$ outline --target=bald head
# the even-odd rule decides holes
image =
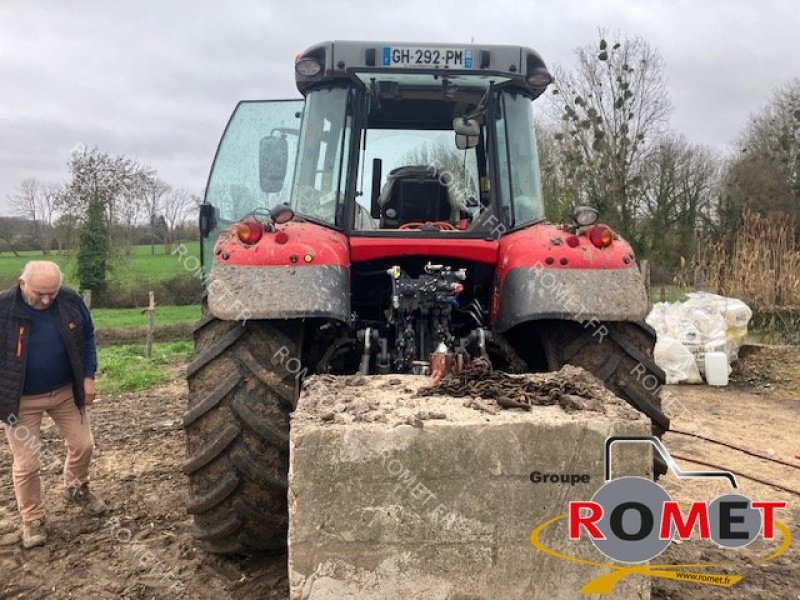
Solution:
[[[45,310],[51,305],[62,285],[63,277],[60,267],[56,263],[49,261],[30,261],[25,266],[19,279],[21,291],[26,302],[33,308],[39,310]]]

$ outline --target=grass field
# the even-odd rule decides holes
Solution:
[[[146,327],[148,323],[148,315],[138,308],[118,309],[99,308],[92,311],[92,316],[95,328],[104,328],[109,327],[129,329]],[[156,327],[196,322],[200,317],[200,305],[186,305],[184,306],[157,306],[156,315]]]
[[[193,350],[192,341],[175,342],[154,344],[153,358],[149,359],[145,356],[145,347],[139,344],[99,347],[98,352],[99,371],[97,377],[97,390],[99,394],[115,394],[146,390],[165,382],[182,377],[179,366],[189,361]]]
[[[176,256],[165,254],[163,245],[155,245],[155,255],[150,255],[151,248],[148,244],[134,247],[131,255],[122,260],[112,261],[109,265],[109,280],[125,283],[134,283],[138,281],[157,281],[167,279],[185,273],[186,269]],[[63,256],[55,254],[45,257],[38,251],[19,251],[19,258],[8,251],[2,251],[0,255],[0,281],[8,285],[18,276],[27,261],[46,259],[58,263],[64,273],[66,285],[77,289],[77,282],[74,277],[75,267],[75,255]],[[186,257],[190,255],[199,257],[199,242],[183,242],[187,249]]]
[[[103,344],[98,347],[99,370],[97,378],[98,393],[105,394],[142,391],[182,376],[179,367],[191,359],[193,348],[191,340],[154,344],[154,358],[147,359],[143,344],[112,345]],[[109,281],[134,286],[167,280],[187,272],[176,256],[165,254],[163,245],[155,246],[155,255],[150,255],[151,249],[148,245],[135,247],[131,256],[110,264]],[[75,265],[74,256],[51,255],[45,258],[39,251],[20,251],[18,257],[7,251],[0,252],[0,282],[3,287],[13,285],[26,262],[30,260],[52,260],[60,265],[65,277],[65,284],[77,290],[78,286],[74,277]],[[147,327],[148,317],[137,308],[112,309],[108,308],[94,308],[92,314],[95,328],[137,329]],[[200,318],[200,307],[196,304],[183,306],[157,306],[156,327],[193,323]],[[188,242],[186,256],[199,256],[199,242]]]

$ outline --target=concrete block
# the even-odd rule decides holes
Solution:
[[[534,407],[532,411],[503,410],[494,415],[464,406],[464,398],[414,397],[415,389],[426,382],[424,378],[394,376],[356,379],[330,379],[302,397],[292,422],[289,485],[289,569],[291,598],[305,600],[362,599],[446,599],[450,600],[578,598],[583,584],[608,571],[551,557],[533,548],[529,536],[536,526],[566,510],[569,500],[588,500],[603,483],[603,442],[608,435],[641,435],[649,433],[650,423],[614,396],[604,399],[605,412],[583,411],[567,414],[558,406]],[[547,529],[542,539],[551,548],[572,556],[609,563],[589,542],[568,542],[564,520]],[[641,447],[614,452],[614,475],[651,476],[652,456]],[[650,598],[650,580],[632,575],[620,582],[611,598],[642,599]],[[531,483],[531,472],[589,474],[588,484]]]

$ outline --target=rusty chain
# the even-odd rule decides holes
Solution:
[[[576,409],[597,408],[587,405],[586,401],[598,403],[598,387],[565,376],[558,373],[551,373],[534,376],[512,376],[500,371],[494,371],[488,359],[480,357],[470,362],[460,374],[452,374],[435,385],[422,388],[416,394],[420,396],[444,395],[455,397],[477,397],[487,400],[494,400],[502,408],[518,408],[529,411],[532,406],[553,405],[558,404],[567,410]]]

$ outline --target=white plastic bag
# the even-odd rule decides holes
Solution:
[[[657,365],[665,371],[667,384],[682,383],[698,384],[703,382],[702,378],[695,360],[695,355],[678,340],[668,336],[659,335],[655,346],[654,357]]]
[[[738,359],[738,351],[743,342],[752,313],[751,309],[741,300],[704,292],[687,293],[687,300],[679,303],[657,303],[645,320],[657,331],[658,338],[656,363],[668,373],[668,380],[691,382],[695,377],[694,371],[689,372],[685,364],[686,353],[681,353],[674,347],[677,342],[687,352],[694,357],[695,369],[699,374],[704,373],[705,354],[709,352],[725,352],[729,364]]]

